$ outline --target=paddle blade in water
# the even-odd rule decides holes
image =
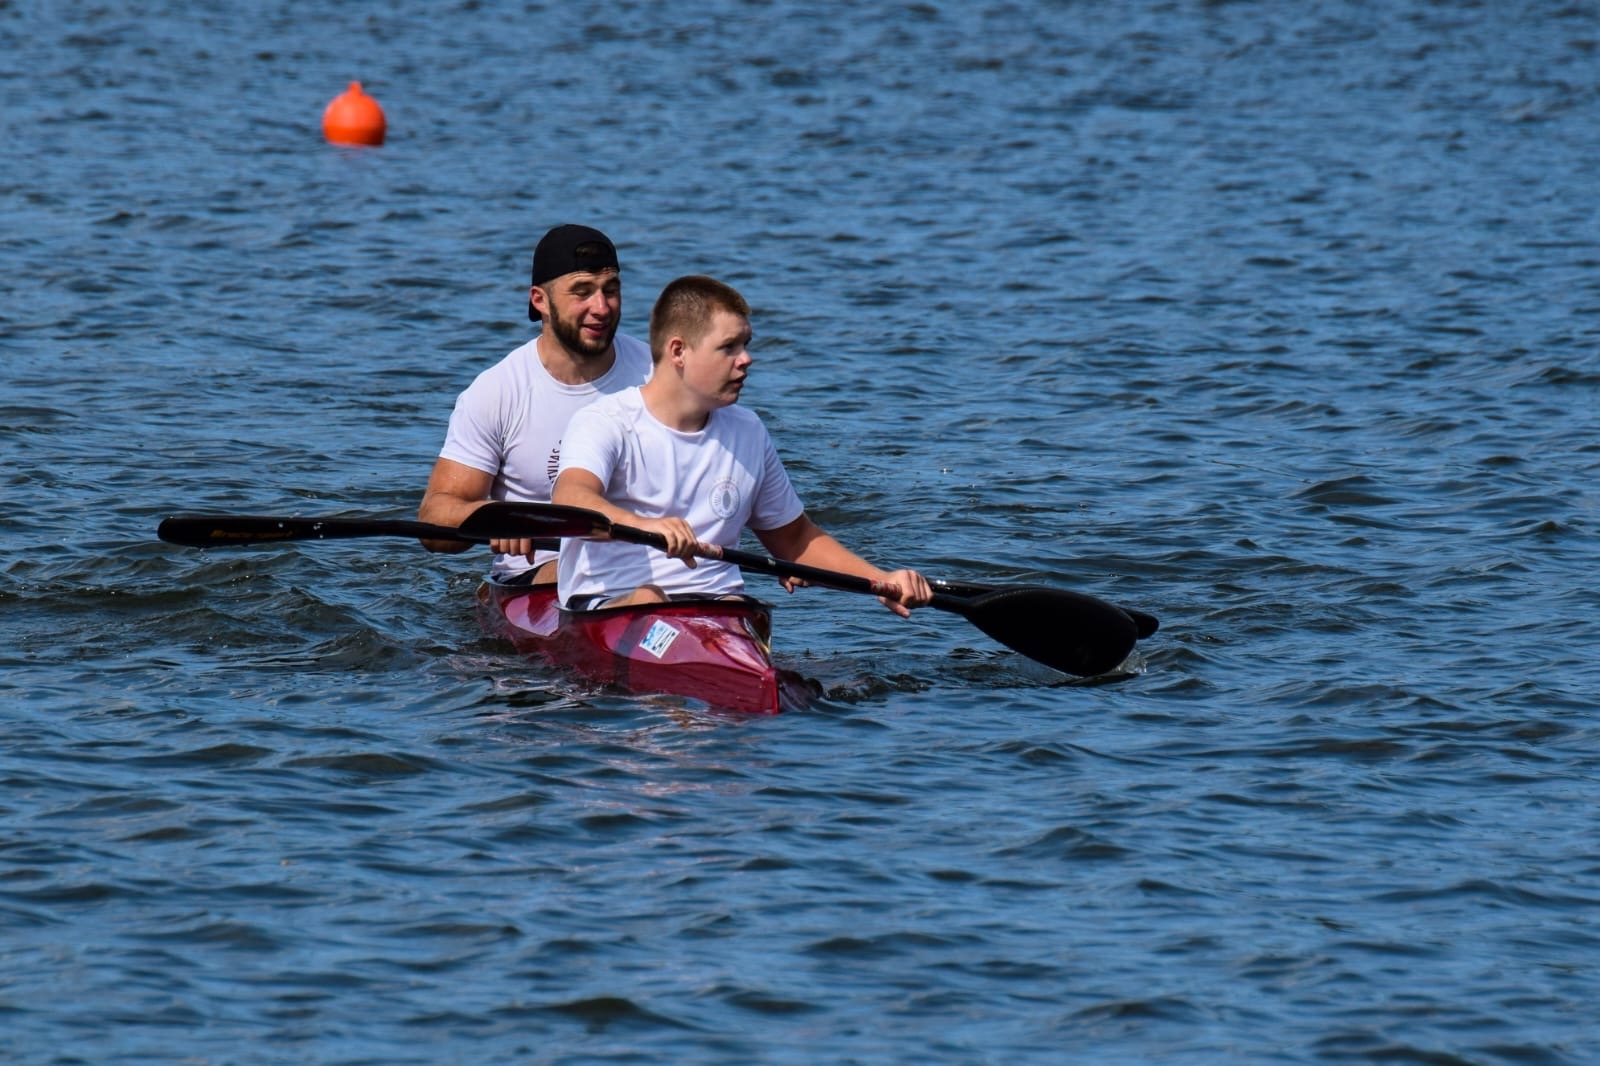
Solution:
[[[1137,627],[1125,612],[1108,603],[1080,593],[1035,586],[1020,586],[995,589],[950,607],[994,640],[1054,669],[1078,676],[1095,676],[1114,670],[1132,651],[1138,639]]]

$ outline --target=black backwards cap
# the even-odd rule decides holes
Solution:
[[[575,272],[596,272],[608,269],[620,270],[617,254],[612,242],[601,231],[581,225],[566,224],[551,228],[538,243],[534,253],[531,280],[532,286],[540,286],[553,279]],[[530,321],[541,321],[530,299],[528,312]]]

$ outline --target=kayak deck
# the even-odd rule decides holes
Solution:
[[[593,682],[632,692],[685,696],[718,708],[752,714],[774,714],[806,704],[810,689],[802,677],[774,666],[770,656],[771,606],[752,597],[682,599],[668,603],[572,612],[559,608],[554,585],[519,584],[487,580],[478,591],[480,616],[487,631],[510,640],[518,649]]]

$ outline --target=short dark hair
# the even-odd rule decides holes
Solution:
[[[723,311],[749,318],[750,306],[743,296],[731,286],[705,275],[690,275],[675,279],[664,288],[655,303],[650,316],[649,339],[653,360],[659,362],[664,354],[664,345],[673,336],[679,336],[691,343],[696,343],[704,337],[716,312]]]

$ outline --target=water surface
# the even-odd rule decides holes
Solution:
[[[0,917],[7,1052],[18,1062],[1280,1062],[1583,1063],[1597,1058],[1596,529],[1600,14],[1566,3],[781,4],[714,0],[690,12],[626,3],[603,11],[483,0],[428,12],[373,5],[0,5],[3,495],[0,517]],[[755,303],[757,369],[743,401],[764,415],[813,514],[865,555],[955,579],[1046,582],[1142,607],[1164,620],[1129,681],[1075,685],[935,611],[901,623],[861,596],[751,584],[778,600],[778,655],[827,691],[808,713],[741,721],[687,703],[586,690],[479,634],[471,596],[485,561],[379,540],[199,553],[155,542],[158,519],[178,510],[410,516],[460,388],[523,339],[526,262],[539,232],[565,220],[600,225],[622,249],[630,333],[670,277],[707,271],[736,283]],[[357,77],[389,112],[390,142],[374,151],[322,144],[320,108]]]

